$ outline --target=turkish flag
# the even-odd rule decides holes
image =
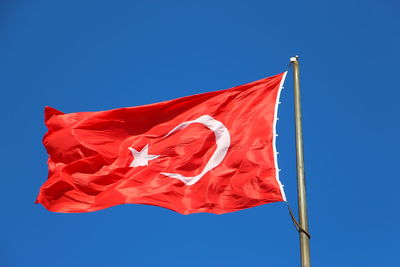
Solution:
[[[145,204],[163,207],[185,214],[204,212],[221,214],[272,202],[286,200],[278,175],[275,142],[275,127],[279,96],[286,72],[274,76],[229,89],[190,96],[154,104],[96,112],[82,112],[65,114],[50,107],[45,107],[45,123],[48,129],[43,139],[43,143],[49,155],[48,161],[49,171],[48,179],[41,188],[37,201],[45,206],[48,210],[58,212],[90,212],[125,203]]]

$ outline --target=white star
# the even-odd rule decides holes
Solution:
[[[159,157],[161,155],[148,155],[148,144],[139,152],[133,148],[129,147],[128,149],[131,151],[133,156],[134,156],[134,160],[131,162],[130,167],[147,166],[149,160],[153,160]]]

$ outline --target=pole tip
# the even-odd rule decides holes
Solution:
[[[294,62],[298,61],[299,56],[297,54],[295,57],[291,57],[290,60],[290,62]]]

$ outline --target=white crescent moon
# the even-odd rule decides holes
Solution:
[[[176,173],[160,173],[169,177],[179,179],[187,185],[193,185],[203,177],[206,173],[220,164],[225,157],[228,149],[230,145],[230,135],[228,130],[223,123],[219,121],[208,115],[203,115],[195,120],[184,122],[177,126],[164,136],[164,138],[179,130],[186,128],[189,125],[193,123],[200,123],[204,125],[214,132],[215,136],[216,142],[217,147],[215,151],[200,174],[192,177],[186,177],[180,174]]]

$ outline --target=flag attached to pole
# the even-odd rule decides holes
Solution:
[[[154,104],[96,112],[82,112],[65,114],[50,107],[45,108],[45,123],[48,129],[43,139],[43,143],[49,155],[48,161],[49,171],[48,179],[41,188],[37,201],[45,206],[48,210],[58,212],[90,212],[125,203],[155,205],[173,210],[183,214],[206,212],[221,214],[272,202],[285,200],[283,189],[279,179],[275,144],[277,112],[280,91],[287,72],[226,90],[200,94]]]

